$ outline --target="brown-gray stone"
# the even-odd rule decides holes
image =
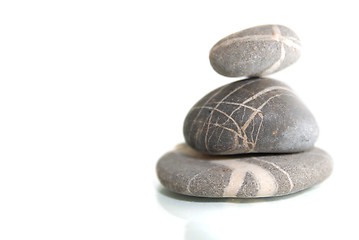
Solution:
[[[287,85],[279,81],[262,78],[256,78],[254,79],[242,80],[225,85],[209,93],[196,103],[189,112],[184,122],[184,136],[186,141],[190,146],[199,151],[207,154],[218,155],[224,155],[246,153],[283,153],[303,151],[309,149],[314,145],[319,133],[318,127],[314,118],[310,112]]]
[[[157,168],[157,174],[161,183],[170,190],[179,193],[192,196],[219,198],[225,197],[234,198],[252,198],[278,196],[294,193],[310,187],[323,181],[331,174],[332,168],[332,161],[329,155],[320,149],[316,148],[300,153],[283,154],[263,155],[257,155],[217,156],[204,155],[194,150],[185,144],[181,144],[171,151],[166,154],[158,161]]]
[[[222,75],[230,77],[253,76],[261,76],[271,74],[287,67],[297,61],[300,56],[300,40],[294,32],[285,26],[279,25],[263,25],[244,30],[230,35],[224,38],[214,45],[210,52],[210,62],[215,71]]]

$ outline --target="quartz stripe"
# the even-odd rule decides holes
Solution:
[[[228,185],[224,188],[223,197],[236,197],[239,190],[242,187],[245,176],[247,172],[250,172],[255,178],[259,187],[256,197],[262,197],[271,196],[275,195],[278,189],[277,182],[274,176],[267,170],[255,164],[250,163],[236,160],[224,160],[220,161],[212,161],[215,163],[222,165],[231,169],[232,173]]]

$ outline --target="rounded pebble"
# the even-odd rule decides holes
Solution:
[[[297,61],[300,56],[301,43],[299,38],[293,31],[286,27],[281,25],[263,25],[244,30],[230,35],[224,38],[214,45],[210,52],[210,62],[215,71],[222,75],[229,77],[254,76],[264,76],[276,72],[285,68]]]
[[[301,153],[266,155],[262,155],[226,157],[211,156],[202,154],[192,149],[187,144],[181,144],[174,150],[169,152],[162,157],[157,164],[157,174],[160,181],[165,187],[174,192],[187,195],[200,197],[223,198],[253,198],[279,196],[290,194],[303,190],[321,182],[327,178],[332,172],[332,161],[329,155],[320,149],[316,148]]]
[[[263,78],[258,78],[238,81],[223,86],[209,93],[193,106],[187,115],[185,120],[183,129],[186,142],[192,147],[197,150],[204,153],[214,155],[225,155],[247,153],[283,153],[304,151],[311,148],[314,144],[319,134],[319,130],[316,122],[313,116],[310,112],[287,85],[279,81]]]

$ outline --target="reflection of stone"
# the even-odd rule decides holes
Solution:
[[[157,174],[162,184],[169,189],[175,192],[192,196],[220,198],[222,197],[241,198],[248,198],[278,196],[286,195],[300,191],[321,182],[329,176],[332,170],[332,162],[330,157],[322,150],[315,148],[305,152],[288,154],[264,155],[221,156],[223,157],[204,155],[192,150],[188,145],[184,144],[183,145],[165,155],[160,159],[157,165]]]
[[[290,209],[293,203],[287,205],[280,201],[286,199],[295,200],[299,197],[291,198],[295,195],[302,195],[303,192],[283,197],[277,198],[236,199],[222,198],[202,198],[194,197],[173,193],[160,186],[157,192],[157,201],[161,207],[173,216],[186,220],[184,231],[184,240],[200,240],[204,239],[213,240],[232,239],[238,236],[238,230],[241,231],[242,236],[253,237],[253,233],[256,232],[256,237],[264,239],[275,226],[282,217],[286,215],[286,211],[279,215],[277,214],[278,208],[282,208],[286,206]],[[263,231],[258,232],[257,226],[262,226]],[[293,214],[296,210],[291,209],[288,213]],[[276,221],[272,221],[273,214],[275,214]],[[269,205],[275,207],[268,207]]]
[[[309,111],[288,86],[281,82],[275,80],[262,78],[255,78],[234,82],[216,89],[205,96],[198,102],[194,105],[187,115],[184,124],[184,135],[187,143],[195,149],[206,154],[221,155],[249,153],[276,153],[297,152],[307,150],[311,148],[316,140],[319,132],[315,119]]]
[[[212,232],[213,228],[205,223],[201,221],[191,221],[189,222],[188,222],[185,228],[185,232],[184,237],[185,240],[213,240],[220,239],[216,234]]]
[[[180,218],[186,220],[186,224],[184,230],[184,240],[208,240],[223,239],[224,233],[229,231],[225,229],[231,224],[227,223],[225,226],[219,222],[224,222],[217,217],[223,218],[224,216],[231,217],[228,212],[229,208],[233,210],[235,209],[240,210],[240,205],[229,203],[234,201],[239,204],[239,200],[223,199],[218,199],[198,198],[174,193],[167,190],[160,186],[157,192],[157,199],[160,206],[172,215]],[[242,200],[252,202],[257,200]],[[232,210],[230,214],[234,214]]]
[[[217,215],[223,210],[226,205],[226,203],[232,201],[229,199],[216,199],[200,198],[179,194],[169,191],[161,186],[158,191],[157,196],[157,200],[163,209],[164,209],[172,215],[187,220],[205,219],[209,216],[213,215]]]

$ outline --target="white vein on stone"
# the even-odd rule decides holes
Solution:
[[[275,25],[274,27],[273,25],[273,33],[275,34],[272,36],[280,42],[281,46],[280,51],[280,55],[279,59],[275,62],[267,69],[263,71],[261,75],[266,75],[274,72],[279,69],[279,68],[283,62],[285,58],[286,53],[285,50],[284,43],[279,41],[279,40],[281,37],[282,36],[280,31],[279,27]]]
[[[241,106],[249,109],[255,111],[259,110],[255,108],[241,103],[231,102],[226,101],[222,101],[221,104],[226,104],[230,105]],[[219,103],[217,102],[212,102],[215,103]]]
[[[250,141],[249,143],[245,132],[250,123],[253,121],[254,118],[258,113],[261,120],[259,127],[259,128],[260,129],[263,122],[263,116],[264,115],[260,114],[261,110],[270,100],[274,98],[286,94],[278,94],[274,96],[273,96],[268,99],[258,108],[254,108],[252,113],[249,118],[244,125],[240,127],[240,130],[238,130],[238,125],[236,125],[237,129],[237,134],[236,135],[240,137],[243,141],[242,143],[244,148],[249,148]],[[264,89],[255,94],[247,99],[241,103],[237,104],[239,105],[236,109],[232,111],[230,115],[227,114],[228,119],[222,124],[223,126],[229,121],[227,120],[231,120],[233,121],[232,115],[242,107],[247,106],[246,104],[267,93],[276,90],[283,90],[292,93],[292,91],[290,88],[282,86],[273,86]],[[206,149],[208,150],[207,146],[210,139],[207,136],[211,119],[211,116],[208,120],[207,133],[205,139]],[[215,110],[216,110],[220,104],[226,103],[223,98],[220,102],[219,101],[214,109]],[[256,138],[256,140],[252,145],[252,150],[256,144],[257,139],[259,134],[259,130],[258,130]],[[222,131],[220,135],[221,136],[223,132],[224,128],[222,128]],[[210,113],[213,114],[213,112]]]
[[[263,162],[271,165],[284,174],[287,178],[290,185],[289,193],[290,192],[291,192],[294,186],[293,182],[289,174],[282,168],[276,164],[272,162],[268,161],[255,157],[253,157],[253,159],[259,161],[259,162]]]
[[[257,93],[244,101],[244,102],[241,103],[244,104],[245,104],[253,100],[254,100],[260,96],[266,93],[270,92],[274,90],[283,90],[287,91],[292,92],[292,90],[290,88],[282,86],[271,86],[273,87],[269,87],[262,90]]]
[[[236,126],[238,131],[240,131],[240,128],[238,124],[235,120],[236,119],[234,119],[226,113],[222,111],[217,108],[210,107],[204,106],[201,106],[193,108],[196,109],[207,109],[211,110],[216,111],[222,114],[232,121],[235,126]]]
[[[255,164],[250,163],[237,160],[220,160],[211,162],[222,165],[232,170],[232,171],[228,185],[224,188],[223,197],[237,197],[238,192],[243,185],[246,173],[250,172],[256,180],[259,187],[256,197],[264,197],[273,196],[277,193],[278,189],[278,185],[276,179],[270,171]]]
[[[218,89],[216,93],[211,96],[211,97],[207,99],[205,103],[203,105],[205,106],[206,105],[217,95],[224,89],[229,85],[225,85],[223,86],[219,89]],[[192,131],[194,124],[197,120],[201,113],[203,109],[200,109],[197,114],[193,121],[193,123],[190,128],[190,131]],[[198,133],[199,133],[197,129],[196,139],[197,137],[198,139]],[[190,111],[190,112],[194,110],[195,108],[193,107]]]
[[[224,41],[219,44],[214,46],[211,51],[213,52],[214,51],[218,48],[228,46],[237,43],[249,41],[271,41],[269,40],[279,41],[283,43],[289,47],[295,48],[299,50],[301,49],[301,44],[300,46],[299,40],[292,37],[287,37],[282,35],[278,35],[274,34],[275,35],[250,35],[238,37],[234,37]],[[278,26],[274,26],[277,27],[279,30]]]
[[[213,108],[217,109],[221,104],[224,101],[230,96],[242,88],[246,86],[255,82],[256,81],[250,81],[238,87],[231,91],[231,92],[221,99],[221,101],[217,103],[217,105]],[[209,151],[208,142],[208,136],[209,128],[209,124],[208,125],[206,130],[205,139],[205,146],[207,150],[208,151]],[[213,113],[215,111],[212,111],[208,119],[208,124],[209,122],[210,123],[212,119]],[[205,125],[204,123],[201,131],[202,131]],[[240,132],[237,134],[241,134]]]

